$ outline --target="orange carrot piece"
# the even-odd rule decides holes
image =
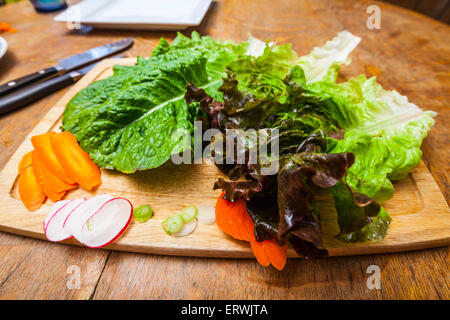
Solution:
[[[53,149],[50,141],[50,137],[57,134],[54,132],[50,132],[40,135],[32,136],[31,141],[35,150],[38,154],[41,161],[53,174],[61,180],[69,184],[74,184],[77,182],[68,176],[59,162]]]
[[[252,250],[259,264],[266,267],[270,265],[270,260],[265,249],[263,242],[259,242],[255,240],[253,240],[250,242]]]
[[[19,165],[18,191],[21,199],[26,208],[30,211],[34,211],[40,208],[43,202],[44,203],[46,198],[40,187],[37,182],[31,162],[32,157],[30,152],[23,157]]]
[[[242,202],[238,205],[237,215],[238,219],[238,226],[242,240],[247,241],[251,241],[255,239],[254,229],[254,225],[253,221],[248,213],[245,205],[245,201],[241,198]]]
[[[40,160],[36,151],[32,151],[32,161],[33,165],[32,166],[36,180],[41,189],[46,196],[54,202],[58,201],[65,195],[65,191],[58,192],[54,190],[51,182],[48,178],[45,173],[46,173],[45,168],[40,161]]]
[[[223,199],[225,193],[222,193],[217,202],[215,207],[216,219],[216,224],[222,231],[236,239],[240,240],[249,241],[252,239],[253,231],[253,222],[247,212],[245,205],[245,201],[242,199],[233,202]]]
[[[26,154],[25,154],[19,163],[18,168],[19,175],[23,169],[24,169],[32,165],[32,153],[31,151]]]
[[[47,166],[44,163],[41,158],[39,153],[36,153],[35,157],[39,159],[34,161],[38,161],[38,165],[39,165],[43,175],[45,178],[52,191],[58,193],[76,188],[78,184],[69,184],[61,180],[51,172]]]
[[[228,227],[230,231],[230,235],[234,238],[238,240],[243,240],[240,233],[239,226],[239,220],[238,222],[240,200],[239,200],[234,203],[233,204],[228,212],[227,211],[226,217],[228,221]]]
[[[284,267],[286,263],[287,257],[287,244],[283,246],[279,246],[275,239],[265,240],[261,242],[254,240],[250,241],[252,250],[257,260],[261,265],[266,266],[271,264],[277,269],[281,271]]]
[[[243,222],[241,216],[240,209],[238,208],[239,209],[234,212],[233,220],[235,224],[235,228],[236,238],[239,240],[243,241],[247,241],[246,238],[245,230],[243,230]]]
[[[57,158],[64,170],[70,178],[77,182],[86,190],[91,190],[101,184],[101,179],[100,170],[90,158],[88,154],[80,147],[74,135],[69,132],[64,132],[56,134],[50,136],[50,141]]]
[[[279,246],[276,240],[272,239],[271,240],[267,240],[263,241],[263,245],[266,252],[272,265],[273,266],[277,269],[281,271],[284,267],[286,263],[287,257],[287,244],[283,246]]]
[[[217,202],[215,207],[216,223],[219,228],[220,229],[227,234],[231,236],[235,232],[231,232],[228,218],[229,211],[230,213],[232,206],[233,208],[232,203],[222,198],[225,194],[226,193],[222,193]]]
[[[222,193],[217,202],[215,209],[217,226],[224,232],[236,239],[250,242],[252,250],[258,262],[264,266],[269,266],[271,263],[277,270],[282,270],[285,265],[287,257],[287,245],[279,246],[276,240],[265,240],[261,242],[256,241],[254,233],[254,224],[246,209],[245,202],[243,199],[233,202],[223,199],[225,193]]]

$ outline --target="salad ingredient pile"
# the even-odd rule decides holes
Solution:
[[[369,79],[362,75],[344,82],[337,82],[340,65],[350,63],[349,55],[362,39],[344,30],[323,46],[315,48],[307,55],[298,57],[289,44],[279,46],[252,38],[248,41],[239,43],[217,41],[194,32],[190,38],[179,34],[171,45],[163,38],[149,59],[139,58],[135,66],[115,66],[113,76],[96,82],[78,93],[66,107],[63,119],[63,129],[75,135],[81,146],[98,166],[128,173],[160,166],[174,155],[193,148],[191,139],[172,139],[176,129],[193,134],[195,120],[202,120],[204,130],[214,128],[220,132],[217,141],[226,142],[226,132],[230,129],[253,130],[268,137],[274,128],[278,130],[279,151],[251,164],[247,156],[252,150],[252,144],[247,140],[243,164],[237,164],[238,154],[222,154],[223,159],[233,158],[235,165],[216,164],[230,179],[219,179],[213,187],[224,191],[216,208],[216,223],[224,232],[237,239],[250,242],[258,261],[264,265],[284,266],[286,245],[290,243],[301,257],[314,257],[328,254],[323,246],[319,210],[315,199],[318,193],[330,193],[334,200],[340,232],[335,236],[343,242],[358,242],[380,240],[387,234],[391,219],[382,205],[394,195],[393,181],[401,180],[419,164],[422,153],[419,147],[434,123],[435,112],[422,110],[396,91],[384,90],[374,77]],[[181,216],[167,220],[165,230],[172,234],[178,232],[184,224]],[[273,164],[279,165],[276,174],[262,174],[264,168]],[[233,210],[235,204],[239,210]]]

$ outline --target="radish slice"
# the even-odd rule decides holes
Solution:
[[[65,230],[64,231],[63,225],[68,215],[81,204],[87,200],[83,198],[81,199],[77,199],[66,201],[64,205],[58,206],[59,208],[54,214],[48,221],[44,229],[46,236],[48,240],[53,242],[62,241],[72,237],[72,235]]]
[[[73,236],[79,241],[89,247],[94,248],[99,248],[108,245],[121,235],[128,225],[131,220],[133,207],[129,200],[122,198],[113,198],[106,202],[97,210],[81,225],[81,230],[79,225],[70,229],[78,231],[72,233]]]
[[[49,221],[54,215],[57,211],[61,209],[64,205],[68,204],[71,200],[62,200],[54,203],[52,207],[43,224],[44,230],[44,232],[46,228]]]
[[[215,214],[215,209],[213,206],[205,205],[201,205],[203,206],[198,206],[198,211],[197,218],[200,223],[209,225],[215,223],[216,219]]]
[[[102,194],[89,199],[84,202],[69,214],[64,222],[63,227],[66,232],[74,236],[80,232],[86,221],[102,207],[105,203],[113,198],[111,195],[106,194]]]
[[[176,233],[172,234],[172,236],[181,237],[186,236],[190,234],[196,229],[197,223],[197,219],[196,219],[184,224],[180,230]]]

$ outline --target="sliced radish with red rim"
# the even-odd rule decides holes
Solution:
[[[115,198],[107,194],[103,194],[94,197],[88,200],[84,199],[66,200],[55,203],[44,222],[44,231],[48,240],[53,241],[61,241],[73,237],[86,246],[93,248],[99,248],[108,245],[116,239],[125,231],[131,220],[133,209],[131,202],[124,198]]]
[[[54,203],[52,207],[43,224],[44,230],[45,231],[48,221],[53,217],[55,213],[59,210],[65,205],[71,201],[72,200],[62,200]]]
[[[107,245],[111,243],[116,239],[124,232],[131,220],[133,207],[130,201],[124,198],[113,198],[108,201],[89,217],[82,226],[81,231],[72,234],[77,240],[89,247],[94,248],[99,248]]]
[[[66,219],[71,213],[74,210],[84,202],[87,200],[83,198],[81,199],[77,199],[65,201],[62,205],[53,205],[58,208],[52,216],[48,220],[44,227],[44,231],[46,236],[48,240],[53,242],[62,241],[68,239],[73,236],[62,227]]]
[[[111,195],[106,194],[102,194],[89,199],[84,202],[74,210],[70,214],[66,219],[63,226],[66,231],[74,236],[80,232],[83,226],[87,220],[105,204],[105,203],[113,198]]]

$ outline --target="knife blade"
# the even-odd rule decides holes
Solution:
[[[79,69],[75,70],[26,87],[11,93],[3,97],[0,97],[0,115],[7,113],[20,108],[28,104],[52,93],[69,85],[74,83],[100,63],[98,62]],[[116,56],[115,58],[119,58],[123,56]]]
[[[9,82],[2,85],[0,85],[0,97],[20,88],[50,77],[63,74],[79,68],[111,55],[115,54],[128,48],[133,44],[133,38],[126,38],[121,40],[91,49],[87,51],[62,59],[58,61],[58,65],[38,71],[34,73]]]

